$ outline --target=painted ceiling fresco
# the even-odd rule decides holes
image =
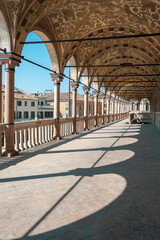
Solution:
[[[19,43],[25,40],[29,32],[37,30],[44,33],[49,40],[62,40],[105,37],[122,35],[160,33],[160,0],[69,0],[6,0],[2,0],[0,6],[6,18],[9,28],[10,34],[12,38],[12,50],[20,55],[23,46]],[[92,41],[77,42],[52,43],[55,50],[59,62],[60,70],[63,73],[65,65],[73,56],[77,65],[94,65],[113,64],[113,65],[126,63],[139,64],[148,64],[159,63],[160,49],[160,37],[151,37],[144,38],[120,39]],[[95,68],[89,71],[100,75],[115,74],[127,74],[131,73],[136,74],[154,74],[158,73],[158,67],[148,66],[143,67],[125,68],[120,67],[114,68]],[[148,79],[148,84],[152,85],[152,80],[155,80],[155,77],[138,76],[135,78],[139,81],[138,85],[142,85],[142,81]],[[128,85],[125,82],[129,77],[124,79],[124,82],[119,84],[114,81],[123,81],[123,76],[113,80],[113,87],[116,84],[126,89]],[[104,80],[107,89],[109,85],[104,78],[99,78],[100,86]],[[86,68],[82,67],[78,69],[82,75]],[[144,82],[145,89],[147,89],[146,83]],[[136,98],[136,92],[133,93]]]

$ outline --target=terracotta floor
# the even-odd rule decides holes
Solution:
[[[160,234],[160,132],[154,125],[130,125],[123,121],[118,123],[83,134],[76,136],[55,144],[52,143],[29,150],[12,159],[4,158],[0,160],[0,240],[17,239],[26,239],[77,240],[81,239],[92,240],[160,240]]]

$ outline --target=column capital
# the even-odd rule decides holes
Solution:
[[[51,75],[52,82],[53,80],[55,84],[60,84],[61,81],[62,83],[63,79],[63,74],[59,73],[55,74],[57,73],[53,73],[49,74]]]
[[[15,53],[11,53],[13,52],[9,53],[0,53],[0,65],[4,64],[7,65],[12,65],[12,68],[15,68],[15,66],[19,66],[20,62],[21,64],[21,59],[24,58],[19,55]]]
[[[90,90],[90,88],[86,86],[83,86],[83,89],[84,93],[88,93]]]
[[[93,93],[93,94],[96,98],[97,96],[98,98],[99,92],[98,90],[94,90]]]
[[[71,82],[71,86],[73,91],[76,91],[79,85],[79,83],[77,82]]]
[[[107,97],[105,96],[107,95],[103,94],[101,95],[102,99],[105,99]]]

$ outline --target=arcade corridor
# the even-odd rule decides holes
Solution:
[[[117,123],[86,132],[78,135],[69,137],[57,143],[50,142],[44,146],[40,146],[25,151],[18,156],[11,158],[2,158],[0,164],[1,175],[0,182],[0,239],[28,239],[76,240],[81,239],[92,240],[96,239],[123,240],[156,240],[160,239],[160,215],[159,217],[160,208],[158,196],[160,181],[159,157],[160,155],[160,133],[157,127],[149,124],[133,125],[127,123],[127,119]]]

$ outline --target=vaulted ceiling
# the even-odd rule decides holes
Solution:
[[[84,39],[85,38],[99,38],[112,36],[133,35],[156,33],[160,32],[160,0],[59,0],[1,0],[0,7],[5,16],[12,40],[12,51],[20,54],[23,46],[19,43],[25,40],[29,32],[37,30],[46,34],[47,38],[51,40]],[[143,76],[150,75],[159,74],[158,66],[131,66],[136,65],[156,64],[160,62],[160,37],[151,36],[142,38],[120,39],[75,42],[51,43],[55,48],[60,67],[60,71],[63,72],[65,65],[73,55],[78,66],[95,65],[117,65],[110,67],[95,67],[89,70],[91,74],[98,75],[115,75],[115,77],[98,77],[99,84],[106,86],[106,89],[114,90],[116,94],[128,100],[132,98],[140,99],[144,97],[151,99],[159,85],[160,76]],[[85,68],[82,67],[78,69],[82,75]],[[122,75],[135,75],[126,77]],[[90,78],[94,81],[94,77]]]

